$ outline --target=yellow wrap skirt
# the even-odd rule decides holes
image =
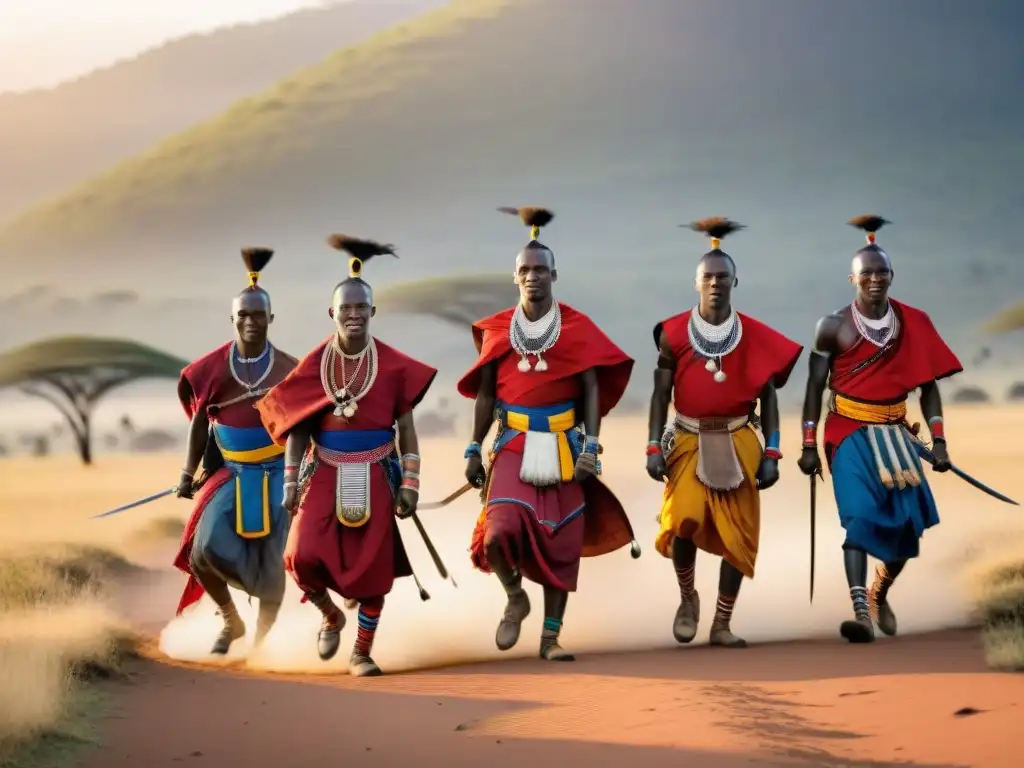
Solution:
[[[668,558],[672,556],[672,544],[675,537],[690,539],[700,550],[723,558],[747,578],[753,578],[759,542],[760,522],[759,492],[756,486],[756,474],[764,451],[754,427],[747,425],[730,435],[745,479],[736,489],[721,492],[708,487],[697,476],[699,435],[676,428],[674,447],[666,457],[668,476],[655,544],[659,553]]]

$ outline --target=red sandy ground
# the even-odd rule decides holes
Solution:
[[[86,767],[149,766],[383,766],[622,766],[892,766],[1020,766],[1024,705],[1024,676],[987,673],[976,632],[961,631],[886,640],[870,646],[848,646],[840,640],[755,646],[740,651],[699,647],[633,654],[589,655],[567,665],[525,660],[482,664],[367,679],[263,675],[209,670],[184,664],[147,660],[139,662],[128,685],[120,686],[113,711],[103,726],[106,745],[82,757]]]

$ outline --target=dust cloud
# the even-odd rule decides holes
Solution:
[[[504,594],[496,579],[471,569],[467,552],[470,534],[480,506],[472,493],[444,509],[420,514],[458,588],[439,578],[411,520],[398,523],[415,571],[432,597],[421,603],[412,579],[399,580],[387,598],[372,655],[387,673],[499,659],[531,657],[537,653],[543,615],[542,589],[527,583],[533,607],[516,648],[502,654],[494,646],[494,633],[504,607]],[[562,634],[563,645],[579,654],[674,647],[671,625],[679,597],[671,563],[652,548],[662,488],[646,476],[643,466],[644,425],[639,419],[611,419],[603,429],[605,480],[625,504],[644,554],[634,561],[626,547],[607,556],[583,560],[578,591],[570,597]],[[818,484],[816,598],[809,602],[809,481],[794,467],[798,445],[785,443],[781,482],[762,496],[761,546],[755,578],[744,583],[733,619],[733,630],[753,643],[838,636],[838,626],[851,612],[841,555],[842,531],[837,520],[830,483]],[[970,620],[970,604],[960,567],[977,556],[979,547],[1019,525],[1019,511],[982,495],[951,475],[929,475],[940,504],[942,524],[924,534],[921,558],[910,564],[889,596],[904,634],[961,626]],[[357,622],[350,611],[337,658],[325,663],[318,658],[315,645],[321,617],[313,606],[300,603],[298,589],[291,582],[279,618],[261,650],[246,660],[248,668],[289,673],[345,673]],[[221,623],[206,597],[195,609],[171,621],[161,633],[160,648],[171,658],[216,664],[209,651]],[[430,441],[424,448],[423,500],[443,497],[462,483],[461,441]],[[700,630],[694,644],[706,643],[717,589],[718,561],[702,553],[698,555],[696,585],[704,600]],[[996,461],[984,453],[982,440],[973,440],[953,458],[969,470],[983,470],[994,482],[1013,461]],[[249,633],[233,647],[227,661],[245,658],[250,652],[257,607],[244,594],[234,594]],[[1015,487],[1001,488],[1013,496]]]

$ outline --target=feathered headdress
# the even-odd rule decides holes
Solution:
[[[499,211],[505,213],[518,216],[524,224],[530,228],[530,235],[531,241],[537,241],[542,228],[552,221],[554,217],[554,213],[547,209],[540,207],[523,207],[519,208],[511,207],[499,207]]]
[[[257,286],[259,276],[273,257],[274,253],[272,249],[259,247],[243,248],[241,252],[243,261],[248,271],[248,275],[251,289]]]
[[[349,253],[349,279],[361,279],[362,264],[372,258],[379,255],[390,255],[398,258],[394,245],[378,243],[374,241],[357,238],[341,234],[330,235],[327,241],[331,248]]]
[[[866,239],[868,244],[873,246],[876,242],[876,234],[884,225],[893,223],[878,215],[871,214],[856,217],[848,221],[848,224],[862,230],[866,233]]]
[[[722,239],[735,232],[744,229],[745,226],[724,217],[712,217],[699,220],[687,225],[691,230],[702,233],[710,238],[712,250],[720,249]]]

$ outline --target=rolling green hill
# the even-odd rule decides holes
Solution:
[[[17,283],[47,282],[73,266],[75,285],[201,296],[224,295],[239,288],[238,246],[268,243],[280,253],[266,275],[291,323],[322,327],[323,307],[311,301],[342,273],[345,264],[323,245],[324,235],[339,230],[397,242],[402,258],[367,267],[372,279],[380,282],[509,267],[526,234],[513,219],[493,212],[497,205],[548,204],[558,216],[542,237],[558,252],[561,296],[595,314],[630,351],[647,356],[652,323],[691,304],[692,267],[706,243],[677,225],[705,215],[728,215],[749,226],[726,244],[741,266],[738,306],[805,340],[818,316],[849,299],[848,259],[863,239],[843,222],[859,213],[878,212],[896,222],[879,237],[896,261],[898,296],[929,308],[944,332],[969,340],[972,324],[1012,298],[1024,275],[1014,224],[1024,204],[1018,169],[1024,164],[1024,111],[1013,90],[1024,76],[1022,50],[1012,32],[1024,18],[1020,4],[990,0],[965,5],[953,0],[864,0],[853,5],[802,0],[716,0],[459,0],[444,8],[347,48],[29,212],[0,232],[0,262]]]
[[[0,221],[15,215],[19,210],[151,147],[156,142],[217,114],[237,100],[272,85],[281,78],[317,62],[341,46],[362,40],[374,33],[439,4],[444,0],[358,0],[296,12],[274,20],[238,25],[203,34],[185,36],[56,87],[15,94],[0,94],[0,165]]]

